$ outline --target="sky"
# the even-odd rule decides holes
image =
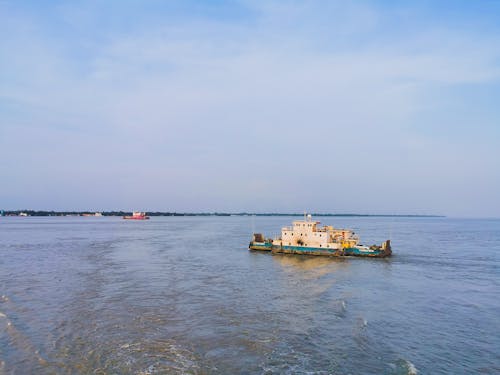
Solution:
[[[100,210],[135,210],[193,212],[303,212],[393,214],[438,214],[461,217],[500,217],[500,0],[466,1],[178,1],[140,0],[36,1],[0,0],[0,209]]]

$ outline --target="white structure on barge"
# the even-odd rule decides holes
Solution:
[[[390,256],[392,253],[389,239],[380,245],[366,246],[359,244],[359,238],[352,230],[346,229],[340,229],[325,225],[320,227],[320,221],[313,221],[311,215],[306,215],[303,220],[294,220],[291,227],[283,227],[281,230],[281,235],[273,239],[265,239],[262,234],[258,233],[254,234],[253,239],[249,245],[249,250],[264,250],[271,251],[275,253],[290,253],[316,255],[343,256],[362,256],[381,257]]]

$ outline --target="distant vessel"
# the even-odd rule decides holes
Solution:
[[[274,239],[266,238],[260,233],[254,233],[253,238],[249,245],[249,250],[255,250],[270,251],[274,253],[283,253],[312,255],[345,256],[386,257],[392,254],[390,240],[385,241],[380,245],[367,246],[359,244],[359,239],[352,230],[346,229],[339,229],[332,226],[327,226],[319,227],[320,221],[313,221],[311,215],[306,215],[303,220],[297,220],[292,222],[292,227],[284,227],[281,231],[281,236]]]
[[[91,214],[93,213],[85,213],[81,214],[81,216],[88,217],[101,217],[103,216],[102,213],[98,212],[94,212],[96,213]]]
[[[123,216],[123,219],[136,220],[146,220],[150,219],[148,215],[147,217],[145,212],[137,212],[135,210],[131,216]]]

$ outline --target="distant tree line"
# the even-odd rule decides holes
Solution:
[[[215,212],[211,213],[189,213],[169,212],[155,211],[153,212],[146,212],[146,215],[151,216],[289,216],[300,217],[305,215],[302,213],[250,213],[246,212],[234,213]],[[1,214],[5,216],[18,216],[22,213],[31,216],[79,216],[94,215],[97,211],[57,211],[35,210],[2,210]],[[434,215],[392,214],[366,214],[344,213],[339,213],[335,214],[331,213],[312,213],[312,216],[319,217],[445,217],[442,215]],[[102,216],[125,216],[132,215],[132,211],[101,211]]]

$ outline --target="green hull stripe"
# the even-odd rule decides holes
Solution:
[[[322,248],[310,247],[294,246],[284,245],[280,249],[307,253],[317,252],[326,253],[335,253],[340,251],[337,249]],[[278,250],[280,247],[278,246],[277,246],[273,248]]]

